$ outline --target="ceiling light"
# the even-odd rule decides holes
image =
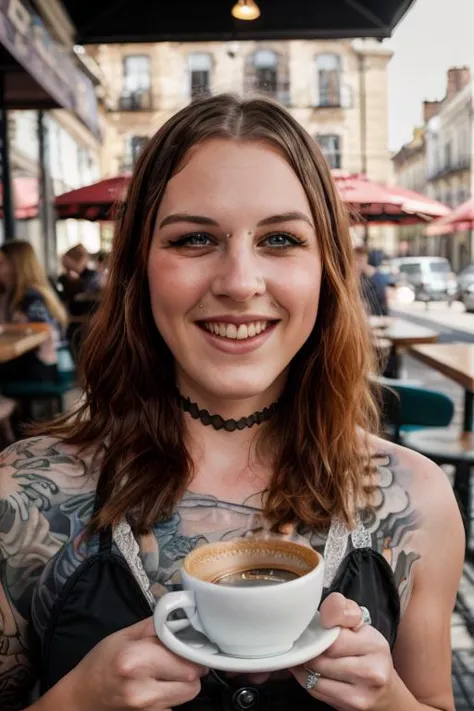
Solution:
[[[261,12],[258,6],[254,0],[239,0],[232,9],[232,16],[238,19],[243,20],[254,20],[260,17]]]

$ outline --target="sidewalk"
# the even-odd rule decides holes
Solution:
[[[427,308],[425,304],[421,302],[416,302],[409,305],[401,305],[396,302],[391,303],[392,310],[408,316],[417,317],[428,320],[440,326],[466,332],[474,337],[474,313],[467,313],[463,304],[457,301],[448,308],[444,302],[433,302],[429,303]]]

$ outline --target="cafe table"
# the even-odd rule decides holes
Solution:
[[[440,334],[435,330],[416,324],[404,319],[396,317],[372,316],[369,319],[373,341],[377,348],[385,349],[383,344],[390,343],[396,366],[395,369],[397,378],[400,370],[401,357],[404,350],[418,344],[431,344],[436,343],[439,339]]]
[[[26,352],[34,349],[47,340],[50,335],[50,326],[45,323],[7,323],[0,326],[0,363],[4,363],[14,359],[20,356]]]

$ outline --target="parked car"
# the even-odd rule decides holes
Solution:
[[[421,257],[410,257],[391,259],[392,268],[398,273],[397,284],[409,286],[413,289],[416,300],[425,301],[441,301],[446,300],[451,302],[456,298],[457,288],[457,282],[449,261],[444,258],[423,256]]]
[[[474,264],[471,264],[460,272],[457,276],[457,283],[458,287],[457,292],[457,298],[464,303],[467,312],[474,312]]]

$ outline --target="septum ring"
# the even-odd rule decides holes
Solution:
[[[305,682],[305,689],[309,691],[315,688],[319,681],[322,675],[318,672],[305,666],[304,665],[303,669],[307,672],[307,676]]]

